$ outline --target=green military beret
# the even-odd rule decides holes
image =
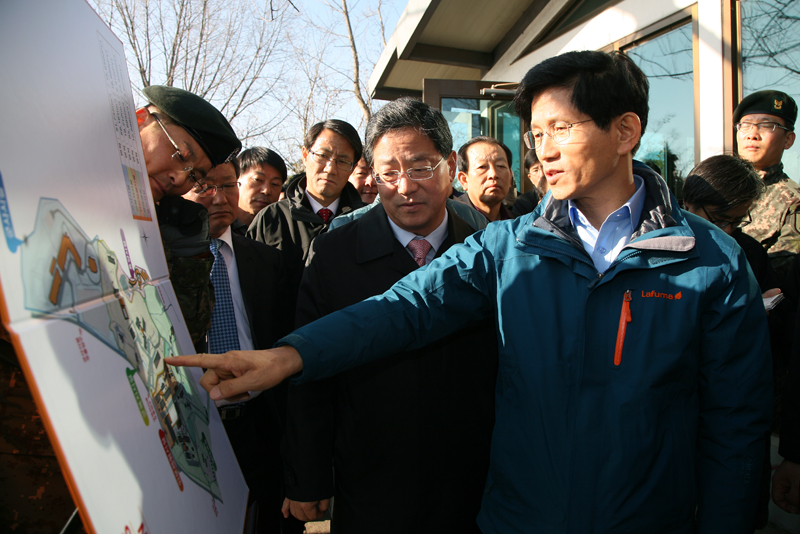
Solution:
[[[772,90],[762,90],[749,95],[743,99],[735,109],[733,116],[734,124],[739,122],[744,115],[760,113],[774,115],[783,118],[786,122],[786,126],[793,129],[797,117],[798,111],[797,105],[794,99],[784,92]]]
[[[241,143],[226,119],[215,107],[199,96],[179,88],[164,86],[149,86],[142,91],[149,103],[157,107],[188,132],[197,142],[204,151],[214,166],[219,165],[236,156],[241,149]]]

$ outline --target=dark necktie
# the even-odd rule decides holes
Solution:
[[[428,253],[431,250],[432,246],[426,239],[415,239],[410,241],[407,246],[413,254],[414,259],[420,267],[426,264],[425,260]]]
[[[210,248],[215,260],[212,268],[210,277],[214,288],[215,302],[211,319],[211,327],[208,334],[209,352],[215,354],[224,353],[233,350],[239,350],[240,348],[228,273],[226,263],[219,249],[224,244],[221,240],[214,238],[211,243]]]
[[[323,220],[326,225],[331,218],[332,218],[333,214],[333,213],[330,209],[326,208],[321,208],[317,213]]]

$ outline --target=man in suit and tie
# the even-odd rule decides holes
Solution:
[[[497,360],[497,339],[491,322],[484,322],[418,350],[401,353],[374,365],[367,365],[319,382],[290,387],[287,438],[285,450],[287,497],[283,511],[303,520],[317,520],[330,505],[330,497],[335,495],[332,519],[332,532],[365,533],[398,533],[479,532],[475,522],[487,472]],[[394,282],[431,261],[475,231],[445,205],[457,164],[449,127],[440,112],[419,101],[406,99],[388,104],[373,117],[368,126],[365,153],[379,187],[382,203],[355,221],[315,239],[299,292],[297,319],[298,326],[387,290]]]
[[[215,304],[206,341],[208,353],[222,353],[232,350],[248,350],[271,347],[274,342],[292,329],[292,314],[287,312],[286,273],[280,253],[276,249],[231,232],[231,224],[237,219],[239,188],[237,181],[239,170],[237,161],[233,159],[212,169],[203,184],[196,184],[184,197],[203,206],[208,210],[209,231],[214,262],[211,273],[211,280],[214,287]],[[274,390],[251,394],[249,401],[234,403],[218,402],[219,413],[250,491],[250,501],[258,503],[258,534],[276,534],[303,531],[301,522],[282,519],[280,512],[283,495],[282,484],[283,468],[280,458],[280,442],[283,431],[283,415],[285,411],[285,385]]]

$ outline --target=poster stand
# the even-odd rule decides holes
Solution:
[[[11,104],[0,123],[0,313],[79,516],[74,513],[64,530],[84,528],[90,534],[110,532],[130,533],[181,532],[203,533],[242,532],[247,510],[247,487],[213,401],[196,382],[201,373],[165,366],[165,357],[195,352],[169,277],[136,120],[135,107],[122,43],[84,0],[3,1],[0,8],[0,70],[9,74],[0,85],[0,99]]]

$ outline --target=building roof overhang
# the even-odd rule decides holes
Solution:
[[[373,98],[390,100],[404,95],[421,96],[423,79],[483,80],[498,63],[512,63],[530,52],[539,41],[579,6],[588,2],[579,0],[442,0],[409,0],[386,47],[376,64],[369,81],[369,91]]]

